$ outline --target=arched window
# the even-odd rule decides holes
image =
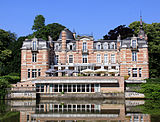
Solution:
[[[59,44],[57,42],[55,45],[55,50],[59,50]]]
[[[110,49],[115,49],[115,43],[113,41],[110,45]]]
[[[101,43],[99,41],[96,46],[97,51],[98,50],[101,50]]]
[[[103,45],[103,49],[105,50],[108,49],[108,43],[106,41]]]

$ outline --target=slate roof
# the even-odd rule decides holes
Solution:
[[[69,29],[65,28],[64,30],[66,33],[66,40],[75,40],[74,36],[73,35],[73,34]],[[62,40],[62,32],[61,32],[58,40]]]

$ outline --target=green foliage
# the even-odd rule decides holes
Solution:
[[[121,25],[117,27],[113,30],[111,30],[107,33],[109,34],[106,34],[103,38],[106,40],[117,40],[117,38],[120,34],[121,35],[121,39],[125,39],[125,38],[133,36],[133,32],[132,29],[131,29],[127,27],[125,26],[127,25]]]
[[[53,24],[49,24],[43,27],[35,32],[34,32],[32,36],[29,37],[31,38],[35,37],[34,36],[38,38],[41,38],[45,40],[48,40],[48,36],[51,36],[53,40],[57,40],[61,31],[66,27],[64,26],[60,25],[62,24],[55,23],[51,23]]]
[[[6,75],[1,77],[0,76],[1,79],[5,79],[7,81],[12,84],[19,82],[20,82],[20,76],[17,76],[13,75],[15,76],[10,75]]]
[[[136,106],[139,108],[141,109],[139,110],[143,111],[141,112],[145,114],[156,115],[160,115],[160,101],[158,100],[146,100],[144,105]]]
[[[160,100],[160,78],[156,78],[158,79],[149,79],[148,78],[147,83],[141,85],[141,89],[139,90],[138,91],[138,92],[143,93],[144,93],[145,97],[145,98],[157,100],[157,99]]]
[[[9,64],[8,62],[5,68],[5,73],[6,71],[5,75],[11,73],[18,73],[19,76],[20,74],[21,70],[20,72],[21,66],[21,49],[23,42],[27,37],[19,37],[16,41],[12,42],[9,47],[12,52],[12,54],[10,58],[8,58]]]
[[[13,33],[5,31],[1,29],[0,30],[0,75],[2,75],[7,74],[9,70],[8,68],[8,71],[6,70],[7,66],[10,61],[10,60],[12,57],[12,53],[14,50],[13,51],[10,49],[10,45],[14,42],[16,41],[16,35]]]
[[[0,115],[0,121],[5,122],[19,122],[20,120],[20,112],[14,112],[10,111],[5,113],[4,113]]]
[[[2,78],[0,78],[0,99],[4,99],[6,94],[8,93],[7,87],[8,88],[10,88],[11,87],[9,83],[6,79]]]
[[[153,78],[151,79],[146,79],[147,83],[160,83],[160,78]]]
[[[32,27],[32,30],[38,30],[44,27],[45,25],[45,17],[44,19],[43,15],[38,15],[35,17],[34,24]]]

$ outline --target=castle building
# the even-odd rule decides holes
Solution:
[[[47,93],[58,92],[110,92],[124,92],[124,76],[128,77],[128,81],[141,81],[149,77],[148,56],[148,47],[147,36],[144,32],[141,21],[140,30],[138,36],[129,37],[123,40],[121,39],[120,34],[117,38],[117,40],[94,40],[93,36],[89,35],[77,35],[73,32],[66,28],[63,30],[61,32],[58,40],[52,40],[51,36],[48,41],[44,40],[35,38],[31,39],[26,39],[23,43],[21,50],[21,81],[31,81],[36,84],[36,88],[37,92],[43,92]]]

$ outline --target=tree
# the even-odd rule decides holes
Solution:
[[[0,99],[4,99],[6,94],[8,93],[7,87],[8,88],[10,88],[10,85],[6,79],[1,78],[0,81]]]
[[[45,40],[48,40],[48,36],[51,36],[53,40],[57,40],[61,31],[66,27],[62,25],[57,23],[51,23],[53,24],[49,24],[34,32],[30,37],[31,38],[35,37],[34,36],[38,38],[41,38]]]
[[[44,19],[43,15],[38,15],[35,17],[34,24],[32,27],[32,30],[38,30],[44,27],[45,25],[45,17]]]
[[[20,72],[21,66],[21,49],[23,42],[27,37],[19,37],[18,39],[10,44],[9,48],[12,52],[11,57],[7,59],[9,60],[9,61],[5,68],[5,71],[8,73],[6,74],[13,73],[18,73],[17,76],[19,74],[20,75],[21,70]]]
[[[3,75],[8,73],[9,70],[10,72],[9,68],[7,72],[6,71],[5,69],[7,64],[10,62],[11,54],[12,54],[12,50],[9,48],[12,43],[16,41],[16,35],[13,33],[5,31],[1,29],[0,30],[0,75]]]
[[[117,27],[113,30],[111,30],[107,33],[109,34],[107,34],[102,38],[105,40],[116,40],[119,35],[121,35],[121,39],[125,39],[125,38],[133,36],[133,30],[128,27],[125,26],[127,25],[121,25]]]

